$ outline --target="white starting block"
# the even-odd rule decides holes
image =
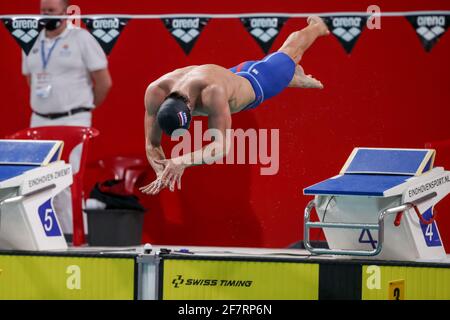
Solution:
[[[53,197],[72,184],[72,175],[71,166],[60,160],[63,145],[62,141],[7,140],[6,140],[0,140],[0,249],[35,250],[47,250],[66,249],[67,245],[52,204]]]
[[[433,211],[433,207],[450,192],[450,172],[440,167],[432,168],[436,151],[425,149],[391,149],[355,148],[342,169],[339,175],[304,189],[304,195],[315,195],[315,199],[309,202],[305,210],[304,229],[304,245],[312,254],[325,254],[374,257],[381,259],[411,261],[415,260],[446,259],[446,254],[441,239]],[[315,248],[310,244],[309,233],[311,228],[323,228],[329,249]],[[311,212],[315,206],[320,222],[310,222]]]

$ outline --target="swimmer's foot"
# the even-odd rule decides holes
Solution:
[[[323,89],[324,87],[322,83],[318,80],[314,78],[310,75],[299,76],[299,87],[302,88],[312,88]]]
[[[311,75],[306,75],[304,72],[303,68],[299,65],[297,65],[295,74],[294,76],[296,87],[303,88],[312,88],[323,89],[324,87],[322,83]]]
[[[307,23],[312,26],[312,25],[317,26],[317,27],[319,31],[319,35],[322,36],[329,35],[330,33],[327,26],[324,22],[323,19],[318,16],[314,15],[307,17]]]

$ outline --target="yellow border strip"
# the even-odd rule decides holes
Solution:
[[[446,267],[418,266],[399,265],[393,266],[372,264],[374,265],[363,264],[362,269],[362,283],[361,300],[389,300],[389,290],[390,284],[399,280],[403,280],[403,296],[405,300],[450,300],[450,287],[448,284],[450,280],[450,268]]]
[[[115,258],[111,257],[91,256],[87,257],[79,256],[71,256],[69,252],[61,252],[61,256],[44,256],[14,255],[0,254],[0,267],[3,271],[0,276],[0,300],[133,300],[135,293],[135,282],[136,262],[134,256]]]

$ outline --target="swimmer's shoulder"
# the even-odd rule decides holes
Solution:
[[[191,71],[191,70],[199,67],[199,65],[192,65],[188,66],[180,68],[174,70],[173,72],[186,72]]]
[[[193,70],[194,69],[200,67],[197,65],[191,65],[189,66],[183,67],[175,69],[172,71],[164,75],[163,77],[169,77],[180,76],[185,74]]]
[[[154,81],[152,82],[155,83],[172,82],[177,80],[179,78],[193,69],[197,67],[198,66],[189,66],[187,67],[179,68],[164,74]]]
[[[205,71],[227,71],[229,70],[219,65],[215,64],[205,64],[196,66],[194,66],[200,70]]]
[[[166,96],[170,93],[172,86],[173,88],[174,81],[169,79],[164,80],[160,78],[156,80],[149,84],[146,90],[146,96],[149,95],[166,95]]]
[[[170,87],[164,86],[164,84],[153,82],[147,87],[144,98],[145,107],[149,115],[155,115],[159,108],[161,104],[170,92]]]

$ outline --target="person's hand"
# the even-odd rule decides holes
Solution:
[[[172,159],[166,159],[162,160],[154,160],[158,164],[164,166],[164,170],[161,177],[162,182],[173,192],[175,189],[175,183],[177,186],[178,190],[181,190],[181,178],[185,170],[186,166],[180,162]]]
[[[147,185],[140,188],[139,189],[140,191],[144,193],[153,195],[159,193],[165,186],[162,182],[161,178],[165,168],[163,164],[156,163],[156,161],[152,159],[149,159],[151,166],[154,170],[156,175],[156,180],[151,183]]]
[[[142,192],[148,195],[155,195],[159,193],[165,187],[163,184],[161,179],[159,178],[158,178],[149,184],[138,189]]]
[[[166,159],[162,160],[154,160],[155,164],[164,168],[161,175],[157,176],[157,179],[148,185],[141,188],[140,189],[142,192],[150,195],[155,195],[159,193],[163,189],[168,186],[172,193],[175,189],[175,184],[177,185],[177,189],[181,191],[181,178],[185,170],[186,166],[171,159]]]

